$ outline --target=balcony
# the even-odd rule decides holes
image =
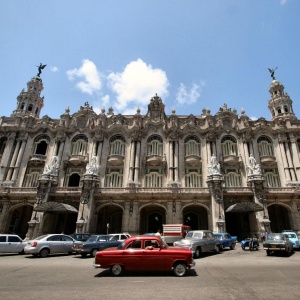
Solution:
[[[85,164],[87,161],[87,156],[85,155],[72,155],[69,157],[69,161],[72,165],[77,166],[83,164]]]
[[[46,156],[41,154],[32,154],[30,157],[29,162],[34,165],[37,165],[44,164],[46,160]]]
[[[261,164],[265,165],[266,166],[271,166],[276,164],[276,160],[275,156],[271,155],[265,155],[260,157]]]
[[[108,165],[113,166],[119,166],[124,164],[124,156],[118,155],[109,155],[108,160]]]
[[[239,161],[239,157],[236,155],[226,155],[228,156],[223,156],[223,161],[225,165],[237,165]]]
[[[185,157],[185,162],[188,166],[195,167],[201,167],[201,157],[196,155],[190,155]]]
[[[161,166],[163,162],[163,156],[153,155],[149,155],[151,156],[147,156],[146,161],[147,165],[151,167],[154,167]]]

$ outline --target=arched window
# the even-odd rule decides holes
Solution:
[[[27,169],[23,182],[23,187],[36,187],[38,186],[38,182],[39,178],[43,171],[43,169],[41,168],[30,168],[28,169]]]
[[[201,154],[201,150],[200,141],[197,137],[193,136],[190,136],[186,138],[184,142],[185,144],[185,156],[189,156],[192,155],[200,156]]]
[[[109,188],[112,187],[116,188],[117,187],[122,187],[123,185],[123,168],[108,168],[106,171],[105,181],[104,185]]]
[[[117,136],[113,136],[110,140],[109,156],[110,155],[114,155],[125,156],[125,150],[126,142],[123,136],[119,135],[115,135]]]
[[[85,171],[85,169],[80,167],[78,168],[68,168],[66,172],[66,176],[64,182],[64,186],[71,187],[78,187],[82,186],[82,184],[81,179]]]
[[[85,135],[77,135],[77,136],[73,138],[71,148],[71,155],[82,155],[82,156],[87,154],[88,139],[87,138]]]
[[[237,143],[235,138],[231,136],[224,136],[221,141],[221,145],[222,153],[223,156],[227,156],[232,155],[237,156]]]
[[[186,169],[185,172],[185,187],[188,188],[201,188],[202,186],[202,178],[201,169]]]
[[[288,108],[285,104],[284,108],[284,112],[287,113],[289,112]]]
[[[159,156],[163,156],[163,141],[161,137],[156,135],[148,138],[147,143],[147,156],[155,155]]]
[[[145,187],[153,187],[158,188],[162,187],[162,169],[148,169],[146,170],[145,181]]]
[[[25,105],[25,103],[23,101],[20,105],[20,109],[23,110]]]
[[[240,171],[237,169],[226,169],[224,170],[224,174],[225,186],[228,187],[240,187],[241,185],[241,178]]]
[[[47,148],[50,141],[50,137],[47,135],[40,135],[35,139],[33,149],[33,154],[47,155],[46,154]]]
[[[7,137],[1,137],[0,140],[0,161],[1,159],[3,154],[6,146],[7,141]]]
[[[272,143],[271,139],[265,136],[261,136],[263,137],[259,137],[258,140],[257,139],[259,153],[261,157],[264,156],[274,156],[274,152]]]
[[[262,171],[265,179],[264,184],[267,187],[280,187],[280,179],[278,174],[278,170],[276,169],[263,169]]]
[[[28,111],[32,111],[33,109],[33,105],[31,103],[28,107]]]

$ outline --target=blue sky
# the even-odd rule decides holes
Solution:
[[[150,98],[157,93],[163,100],[167,114],[171,114],[173,107],[178,115],[201,115],[203,108],[210,108],[213,116],[225,102],[231,108],[236,108],[239,114],[243,107],[250,118],[264,117],[270,120],[270,113],[268,109],[269,89],[272,80],[268,68],[278,67],[275,73],[276,78],[283,83],[293,102],[294,113],[300,118],[300,91],[299,87],[300,53],[300,0],[126,0],[91,0],[87,1],[65,0],[0,0],[0,59],[1,63],[0,82],[0,116],[9,116],[16,107],[18,95],[32,77],[36,75],[39,63],[47,64],[41,75],[44,85],[44,107],[41,114],[58,119],[68,106],[72,115],[87,101],[98,114],[102,107],[114,109],[114,113],[134,114],[139,106],[142,114],[146,114]]]

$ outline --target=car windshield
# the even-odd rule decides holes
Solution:
[[[269,240],[283,240],[284,238],[283,234],[269,234],[268,237]]]
[[[289,234],[285,233],[284,235],[289,238],[296,238],[296,234],[290,233]]]
[[[219,239],[223,238],[222,237],[222,235],[220,234],[213,234],[213,236]]]
[[[187,233],[186,238],[197,238],[202,239],[202,234],[201,232],[197,232],[191,231]]]
[[[98,236],[97,235],[94,235],[90,236],[87,240],[87,242],[93,242],[97,241]]]

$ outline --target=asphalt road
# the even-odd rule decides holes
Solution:
[[[90,299],[132,299],[227,299],[300,299],[300,252],[295,252],[289,257],[279,256],[266,256],[265,251],[243,251],[238,244],[236,250],[226,250],[219,255],[209,254],[196,260],[196,268],[188,272],[187,276],[182,278],[175,277],[172,272],[167,273],[155,272],[148,273],[144,272],[133,272],[120,277],[112,277],[107,270],[96,269],[92,268],[93,258],[82,258],[78,256],[57,255],[46,258],[37,258],[27,255],[0,255],[0,299],[33,299],[37,300],[58,299],[79,299],[83,300]]]

